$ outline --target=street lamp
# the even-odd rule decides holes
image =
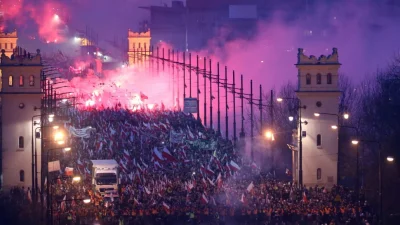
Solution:
[[[347,119],[345,120],[349,119],[349,114],[348,113],[344,113],[343,115],[344,119]]]
[[[48,118],[49,122],[53,122],[54,120],[54,114],[50,114],[49,116],[48,114]]]
[[[382,146],[380,141],[370,140],[360,140],[359,142],[370,143],[377,143],[379,147],[378,152],[378,169],[379,189],[379,213],[380,211],[379,218],[379,224],[383,224],[383,195],[382,190],[383,192],[383,186],[382,167],[382,161],[383,163],[382,154]],[[385,159],[389,162],[393,162],[394,161],[394,157],[390,156],[389,156]],[[357,141],[353,139],[352,144],[354,140],[354,143]],[[358,139],[357,142],[358,143]]]
[[[299,178],[298,176],[299,181],[299,185],[302,189],[303,185],[303,172],[302,167],[303,169],[302,160],[302,152],[303,154],[302,145],[302,126],[303,122],[306,126],[309,123],[306,121],[302,121],[302,115],[301,113],[302,109],[306,109],[306,107],[305,105],[303,106],[300,99],[296,98],[277,98],[278,103],[279,102],[281,102],[285,99],[286,100],[296,100],[298,104],[297,103],[298,114],[299,132],[299,141],[298,139],[299,145]]]
[[[332,125],[331,128],[335,130],[339,128],[338,127],[337,125]]]

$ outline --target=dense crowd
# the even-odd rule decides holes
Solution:
[[[213,130],[204,128],[193,116],[178,111],[148,110],[131,111],[116,107],[111,109],[76,111],[70,111],[72,120],[64,126],[71,131],[70,143],[73,150],[61,158],[61,167],[74,168],[74,173],[82,175],[83,181],[75,184],[70,180],[56,179],[56,182],[51,182],[54,194],[53,208],[56,216],[62,223],[73,224],[88,224],[94,221],[103,224],[322,224],[374,224],[378,221],[373,211],[365,201],[358,202],[350,190],[337,186],[329,190],[322,187],[298,187],[294,184],[278,181],[261,172],[259,166],[241,156],[239,149],[235,148],[231,142],[222,138]],[[119,197],[106,195],[102,196],[94,190],[92,185],[90,161],[94,159],[114,159],[119,163],[121,185]],[[91,204],[84,204],[79,200],[88,196],[92,199]],[[58,174],[54,174],[48,180],[52,180]]]

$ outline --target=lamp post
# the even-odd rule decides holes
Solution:
[[[372,140],[352,140],[352,144],[354,145],[358,145],[360,143],[358,142],[369,143],[374,143],[378,144],[378,172],[379,186],[378,190],[379,194],[379,224],[383,225],[383,192],[382,194],[383,188],[383,179],[382,174],[383,170],[382,166],[383,162],[382,153],[382,146],[380,141]],[[385,159],[390,163],[393,162],[395,157],[389,156]]]
[[[339,184],[340,178],[339,179],[340,174],[339,170],[340,166],[340,152],[341,154],[340,147],[340,131],[342,126],[338,125],[340,124],[340,119],[341,115],[340,114],[328,113],[321,112],[317,112],[313,114],[316,117],[320,117],[321,115],[336,116],[337,118],[337,125],[332,125],[332,129],[337,129],[338,131],[338,139],[337,137],[338,143],[338,150],[337,167],[337,184]],[[343,116],[344,119],[349,119],[349,115],[348,113],[344,113]]]
[[[34,126],[39,125],[40,125],[40,121],[38,124],[35,120],[34,122],[34,118],[41,117],[41,115],[35,115],[33,116],[32,117],[32,121],[31,125],[32,125],[31,144],[31,149],[32,167],[32,190],[33,202],[35,206],[36,204],[37,197],[36,190],[37,184],[37,180],[36,176],[35,169],[37,162],[37,155],[34,148]],[[36,184],[35,182],[36,180]]]
[[[306,121],[301,121],[302,115],[301,113],[302,109],[306,109],[306,107],[305,105],[303,106],[300,99],[296,98],[278,98],[277,100],[278,102],[282,102],[284,100],[296,100],[297,102],[298,116],[299,132],[299,141],[298,139],[299,145],[299,185],[302,189],[303,185],[303,183],[302,156],[303,151],[302,150],[302,126],[303,122],[306,126],[309,123]],[[290,121],[290,116],[289,119]]]
[[[49,170],[47,167],[47,175],[46,175],[49,181],[50,187],[51,188],[47,188],[47,209],[50,210],[50,218],[49,218],[51,222],[50,222],[52,225],[53,221],[53,210],[52,197],[53,193],[52,186],[52,181],[49,177]],[[70,147],[66,147],[62,148],[58,148],[48,149],[47,152],[47,166],[48,168],[49,158],[50,152],[55,150],[59,150],[61,149],[67,152],[68,151],[72,150],[71,149]],[[79,180],[80,182],[80,179]]]

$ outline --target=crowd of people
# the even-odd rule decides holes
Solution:
[[[234,147],[231,141],[223,139],[213,129],[207,129],[191,115],[178,111],[160,110],[162,109],[130,111],[117,106],[112,109],[90,109],[69,111],[72,120],[64,126],[71,132],[70,143],[73,150],[60,159],[62,168],[74,168],[74,174],[82,175],[82,181],[76,184],[69,179],[59,179],[55,182],[51,183],[54,195],[53,208],[55,216],[63,224],[89,224],[97,221],[101,224],[375,224],[377,219],[373,211],[364,200],[357,201],[352,191],[337,185],[329,190],[322,187],[299,187],[295,184],[276,180],[261,171],[259,166],[242,156],[239,148]],[[102,195],[93,188],[90,159],[114,159],[118,162],[120,170],[119,176],[121,183],[118,197],[111,195]],[[91,204],[83,204],[81,200],[87,197],[91,198]],[[56,173],[51,176],[60,177]]]

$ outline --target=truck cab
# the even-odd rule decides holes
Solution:
[[[110,192],[114,193],[118,193],[119,189],[120,182],[119,177],[119,167],[118,163],[114,160],[91,160],[92,166],[92,184],[93,184],[96,191],[100,192],[100,194],[104,196],[105,194]]]

